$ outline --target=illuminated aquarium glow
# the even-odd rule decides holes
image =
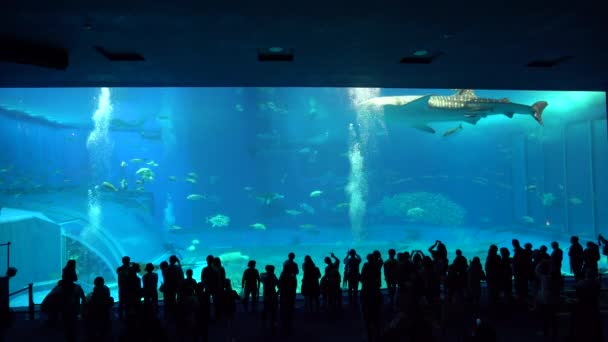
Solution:
[[[255,259],[260,270],[267,264],[281,265],[292,250],[300,264],[308,253],[319,266],[332,251],[341,259],[351,247],[364,255],[374,249],[425,250],[438,239],[446,243],[451,259],[457,247],[470,259],[476,255],[484,260],[489,244],[510,247],[512,237],[536,247],[556,240],[566,252],[570,235],[577,234],[583,243],[608,230],[608,147],[605,93],[594,92],[339,88],[59,88],[55,89],[0,89],[0,242],[12,239],[11,264],[20,270],[11,287],[17,289],[32,281],[42,294],[57,281],[67,259],[77,259],[79,280],[88,289],[97,275],[103,275],[108,283],[115,283],[115,270],[124,254],[137,262],[158,264],[174,253],[199,277],[207,255],[220,256],[227,274],[237,288],[248,260]],[[0,249],[0,271],[4,272],[5,251]],[[570,272],[566,258],[562,271]]]

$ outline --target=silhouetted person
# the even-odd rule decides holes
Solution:
[[[166,261],[162,261],[159,266],[163,280],[159,288],[159,292],[163,293],[163,297],[164,297],[165,289],[165,279],[167,279],[167,271],[169,267],[169,263]],[[168,309],[167,304],[163,305],[164,309],[164,318],[166,319],[168,316]]]
[[[572,340],[579,341],[601,341],[603,335],[602,328],[602,324],[599,306],[600,290],[600,283],[592,271],[588,271],[585,275],[585,279],[579,280],[575,285],[577,301],[573,307],[571,329],[570,333]]]
[[[552,276],[551,271],[551,264],[550,259],[543,259],[537,266],[535,271],[539,284],[537,295],[537,307],[543,323],[543,332],[545,336],[550,336],[555,337],[557,330],[556,311],[559,304],[560,288],[559,280]]]
[[[224,289],[225,280],[227,279],[226,277],[226,273],[225,269],[222,264],[221,259],[218,257],[214,257],[214,258],[213,262],[214,266],[219,273],[220,289]]]
[[[224,287],[222,295],[222,310],[223,318],[225,321],[226,332],[225,336],[229,337],[230,342],[234,340],[233,335],[234,337],[233,324],[234,320],[237,306],[237,302],[241,299],[236,291],[232,289],[231,282],[228,278],[224,282]]]
[[[276,326],[276,316],[278,305],[278,297],[277,290],[279,282],[275,274],[275,267],[271,265],[265,266],[265,272],[261,274],[261,279],[263,287],[263,299],[264,305],[262,319],[262,324],[264,328],[267,316],[270,316],[270,324],[273,331]]]
[[[603,247],[601,248],[602,254],[608,257],[608,240],[603,237],[602,234],[599,234],[598,237],[598,246],[599,246]]]
[[[199,334],[196,330],[197,318],[199,306],[197,290],[198,286],[197,282],[193,278],[193,273],[192,269],[186,269],[186,277],[182,282],[180,287],[177,292],[176,319],[176,325],[179,336],[180,335],[184,338],[192,338]]]
[[[297,286],[297,282],[294,275],[284,268],[279,278],[279,292],[280,296],[279,298],[280,320],[283,333],[288,334],[291,332],[292,328],[293,313],[295,308],[295,289]]]
[[[598,262],[600,259],[599,246],[589,240],[586,245],[587,248],[583,251],[583,273],[592,272],[597,278],[598,274]]]
[[[210,300],[212,300],[215,308],[216,317],[219,310],[218,304],[219,302],[218,296],[219,297],[222,291],[221,276],[220,271],[215,267],[214,263],[214,259],[215,259],[213,255],[208,255],[206,259],[207,265],[201,272],[201,281],[206,293],[210,296]]]
[[[249,297],[251,297],[252,301],[251,311],[253,312],[257,310],[258,299],[259,295],[260,281],[260,276],[258,270],[254,267],[256,267],[256,261],[250,260],[248,263],[248,268],[244,271],[242,279],[242,287],[244,292],[243,303],[246,312],[248,309]]]
[[[319,310],[319,303],[320,289],[319,280],[321,276],[319,268],[315,264],[310,256],[306,255],[302,266],[303,274],[301,290],[302,294],[305,299],[305,310],[310,312]]]
[[[290,310],[287,311],[291,312],[295,307],[295,299],[297,287],[297,278],[296,278],[299,273],[299,268],[295,260],[295,255],[292,251],[288,255],[288,259],[284,262],[282,271],[279,279],[281,283],[282,277],[292,277],[289,279],[286,278],[282,283],[285,286],[280,289],[281,297],[281,305],[283,304],[283,298],[288,298],[288,301],[285,303],[291,303],[292,306]],[[284,293],[284,291],[289,291],[289,293]],[[284,308],[281,306],[281,310]]]
[[[503,292],[504,298],[507,303],[511,300],[512,296],[512,281],[513,273],[512,268],[510,254],[509,250],[506,247],[500,248],[500,290]]]
[[[462,251],[458,248],[456,251],[456,256],[453,261],[452,266],[453,264],[453,294],[458,296],[459,299],[463,299],[465,297],[465,293],[467,286],[467,279],[468,263],[466,258],[462,255]]]
[[[117,268],[118,292],[119,298],[118,315],[121,319],[125,316],[125,312],[128,300],[128,283],[131,271],[131,264],[130,259],[127,255],[122,258],[122,266]]]
[[[517,297],[519,301],[525,301],[528,295],[528,267],[530,267],[526,265],[527,260],[526,251],[521,247],[520,242],[516,239],[512,239],[513,252],[512,265],[514,281],[514,286]]]
[[[137,274],[141,272],[139,263],[133,263],[131,266],[131,270],[129,273],[127,287],[127,299],[126,314],[134,320],[136,319],[140,311],[141,300],[143,293],[142,289],[141,280]]]
[[[431,254],[433,261],[436,266],[436,269],[440,277],[444,277],[447,271],[448,265],[449,263],[447,257],[447,249],[445,245],[441,241],[437,240],[434,245],[430,246],[428,250]]]
[[[332,252],[330,257],[325,257],[324,261],[326,265],[324,277],[325,277],[327,289],[327,299],[328,309],[333,312],[336,312],[340,306],[340,302],[341,290],[340,286],[341,282],[341,277],[339,271],[339,259]]]
[[[367,262],[363,265],[361,275],[361,282],[362,286],[360,294],[361,311],[366,328],[368,340],[366,341],[374,341],[378,339],[380,334],[380,317],[382,297],[379,287],[378,277],[377,276],[378,262],[376,258],[373,254],[368,254],[366,258]]]
[[[381,253],[379,250],[375,250],[372,252],[373,260],[374,260],[373,264],[376,277],[376,283],[379,289],[381,287],[382,281],[382,269],[384,262],[382,258]]]
[[[86,322],[88,333],[88,341],[100,340],[99,341],[104,340],[111,331],[111,324],[112,308],[114,301],[110,294],[110,290],[105,284],[103,277],[96,277],[94,281],[94,287],[92,293],[88,295],[86,306]]]
[[[76,260],[71,259],[69,260],[68,260],[65,267],[63,268],[62,273],[62,280],[65,282],[69,282],[74,283],[78,281],[78,279],[76,269]]]
[[[356,304],[358,301],[358,292],[360,277],[360,268],[361,258],[354,249],[350,249],[348,253],[344,260],[345,268],[344,281],[345,279],[348,290],[349,304]]]
[[[395,298],[398,280],[398,262],[395,257],[397,252],[393,249],[389,249],[388,253],[389,257],[384,263],[384,275],[386,284],[388,289],[389,301],[392,308],[395,304]]]
[[[468,290],[471,302],[474,304],[479,304],[481,295],[481,281],[486,280],[486,276],[483,270],[479,257],[474,257],[468,269]]]
[[[82,289],[79,285],[72,282],[63,282],[62,279],[60,286],[60,312],[63,323],[64,333],[67,341],[75,341],[78,335],[77,328],[78,316],[80,312],[80,305],[87,300]]]
[[[580,245],[578,236],[572,236],[570,239],[571,245],[568,251],[569,260],[570,264],[570,271],[574,276],[575,280],[578,281],[583,279],[583,274],[582,270],[583,266],[583,247]]]
[[[494,305],[497,301],[500,290],[501,274],[500,270],[501,266],[501,262],[500,258],[497,253],[499,248],[495,245],[491,245],[489,249],[485,264],[485,272],[487,280],[487,284],[489,295],[490,303]]]
[[[524,249],[522,253],[523,256],[521,260],[524,268],[525,269],[521,272],[524,273],[528,282],[528,284],[525,289],[528,298],[529,294],[529,285],[534,285],[536,281],[535,271],[534,267],[533,258],[534,251],[533,251],[531,243],[524,243]],[[522,287],[523,290],[523,284]]]
[[[197,312],[197,321],[196,328],[199,336],[202,340],[204,342],[208,341],[209,337],[209,325],[211,306],[209,293],[207,292],[203,282],[197,283],[197,297],[199,306]]]
[[[178,258],[174,255],[171,255],[169,259],[169,266],[165,272],[164,287],[164,305],[167,306],[167,313],[175,313],[176,306],[177,300],[177,293],[181,286],[183,282],[184,278],[184,274]]]
[[[147,273],[142,276],[143,290],[143,298],[144,306],[145,310],[156,314],[158,309],[158,274],[154,272],[154,267],[152,263],[147,263],[145,269]]]

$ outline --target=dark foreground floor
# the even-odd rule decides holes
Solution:
[[[303,311],[303,301],[298,300],[294,321],[293,331],[290,335],[281,334],[279,329],[274,335],[269,328],[262,329],[260,314],[238,311],[232,329],[227,329],[222,322],[210,322],[209,341],[330,341],[334,342],[345,341],[353,342],[366,340],[365,327],[359,311],[345,304],[339,314],[330,314],[326,312],[310,313]],[[484,302],[479,308],[468,305],[445,305],[429,306],[426,312],[427,321],[435,341],[463,341],[470,332],[476,318],[480,317],[491,324],[495,328],[499,341],[552,341],[541,334],[542,327],[538,314],[525,308],[516,308],[511,305],[502,305],[495,309],[490,309]],[[61,328],[51,326],[41,317],[32,321],[26,320],[25,313],[18,313],[12,328],[5,332],[4,341],[63,341],[64,337]],[[565,305],[557,316],[558,341],[565,341],[569,333],[570,316]],[[112,335],[107,341],[121,341],[125,333],[125,323],[120,320],[113,320]],[[608,299],[605,292],[602,297],[602,318],[605,336],[608,329]],[[170,341],[182,341],[173,326],[162,321]],[[388,307],[383,314],[383,322],[388,323],[395,316]],[[81,320],[78,341],[86,341],[84,325]]]

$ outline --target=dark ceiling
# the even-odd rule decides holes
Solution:
[[[0,61],[0,87],[62,86],[332,86],[440,88],[578,90],[608,90],[607,12],[602,1],[458,1],[316,1],[226,1],[124,1],[108,0],[96,2],[77,0],[62,1],[14,2],[6,0],[0,13],[0,55],[6,60],[28,60],[35,63],[52,63],[55,52],[37,45],[59,48],[55,62],[60,64],[64,51],[69,62],[65,71]],[[294,61],[262,62],[258,60],[258,48],[275,47],[293,48]],[[404,64],[399,61],[419,50],[441,55],[431,60],[413,60],[430,64]],[[144,61],[112,61],[97,50],[96,45],[108,55],[139,54]],[[528,63],[535,61],[542,66],[528,67]]]

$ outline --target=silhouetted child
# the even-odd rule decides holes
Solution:
[[[186,276],[178,292],[177,298],[178,316],[177,324],[178,330],[184,337],[188,336],[193,337],[197,335],[196,326],[198,320],[197,313],[199,309],[198,296],[197,292],[198,284],[193,278],[193,273],[192,269],[186,269]]]
[[[272,265],[268,265],[264,267],[266,272],[261,274],[261,280],[263,288],[263,299],[264,305],[262,319],[262,326],[265,327],[266,318],[269,314],[270,317],[270,324],[273,330],[276,326],[276,316],[278,305],[278,300],[277,289],[279,282],[275,274],[275,267]]]
[[[110,290],[104,283],[104,279],[101,277],[96,277],[94,281],[94,287],[92,292],[88,296],[86,304],[85,316],[88,333],[88,340],[103,340],[111,330],[111,312],[114,301],[110,294]]]
[[[479,304],[480,300],[481,292],[481,281],[486,280],[486,277],[481,264],[479,257],[474,257],[468,269],[468,290],[470,301],[474,304]]]
[[[227,332],[225,335],[233,339],[234,334],[233,329],[233,324],[235,316],[236,311],[237,303],[240,299],[239,295],[236,291],[232,289],[231,282],[228,278],[224,282],[224,287],[222,297],[222,313],[225,320]]]
[[[143,275],[142,279],[143,285],[143,297],[144,307],[146,311],[156,314],[158,309],[158,274],[154,272],[154,267],[152,263],[147,263],[145,269],[147,273]]]
[[[248,304],[250,295],[252,298],[252,305],[251,310],[252,312],[256,311],[258,301],[260,284],[260,276],[258,270],[254,267],[256,267],[256,263],[253,259],[248,262],[248,268],[244,271],[242,279],[242,287],[244,292],[243,304],[246,312],[248,309]]]

